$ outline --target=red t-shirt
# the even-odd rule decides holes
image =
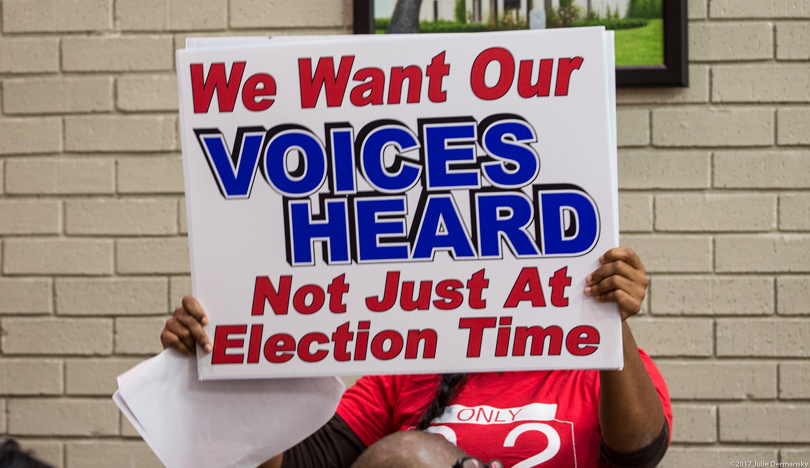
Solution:
[[[442,418],[433,422],[428,431],[441,434],[469,454],[486,461],[497,458],[507,467],[527,468],[536,466],[561,468],[605,466],[599,457],[600,431],[598,414],[599,394],[599,372],[594,370],[571,370],[567,371],[538,371],[470,374],[462,390],[451,402]],[[436,374],[422,375],[372,376],[363,377],[344,394],[337,411],[359,438],[368,446],[383,437],[394,432],[414,429],[420,420],[425,408],[435,395],[438,379]],[[664,380],[648,355],[639,349],[643,363],[659,394],[667,423],[671,428],[672,414],[669,396]]]

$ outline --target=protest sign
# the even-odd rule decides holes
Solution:
[[[193,290],[212,320],[206,329],[213,340],[213,353],[198,355],[201,379],[579,368],[621,368],[621,321],[614,304],[600,304],[584,295],[585,277],[598,266],[598,257],[618,242],[615,122],[612,35],[599,27],[557,31],[528,31],[478,34],[199,41],[177,53],[177,60]]]

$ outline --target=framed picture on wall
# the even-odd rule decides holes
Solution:
[[[616,79],[618,87],[688,87],[687,18],[687,0],[354,0],[354,34],[382,34],[388,32],[415,32],[432,33],[477,32],[537,28],[550,28],[602,26],[615,31],[616,57]],[[411,30],[402,31],[403,25]]]

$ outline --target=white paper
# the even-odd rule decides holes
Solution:
[[[254,467],[301,441],[328,421],[333,415],[345,387],[338,377],[200,382],[197,378],[195,360],[172,350],[168,350],[118,377],[123,384],[112,398],[162,462],[169,468],[196,467]]]

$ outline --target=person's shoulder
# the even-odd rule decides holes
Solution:
[[[652,359],[646,351],[639,347],[638,350],[641,357],[646,360],[652,361]]]

